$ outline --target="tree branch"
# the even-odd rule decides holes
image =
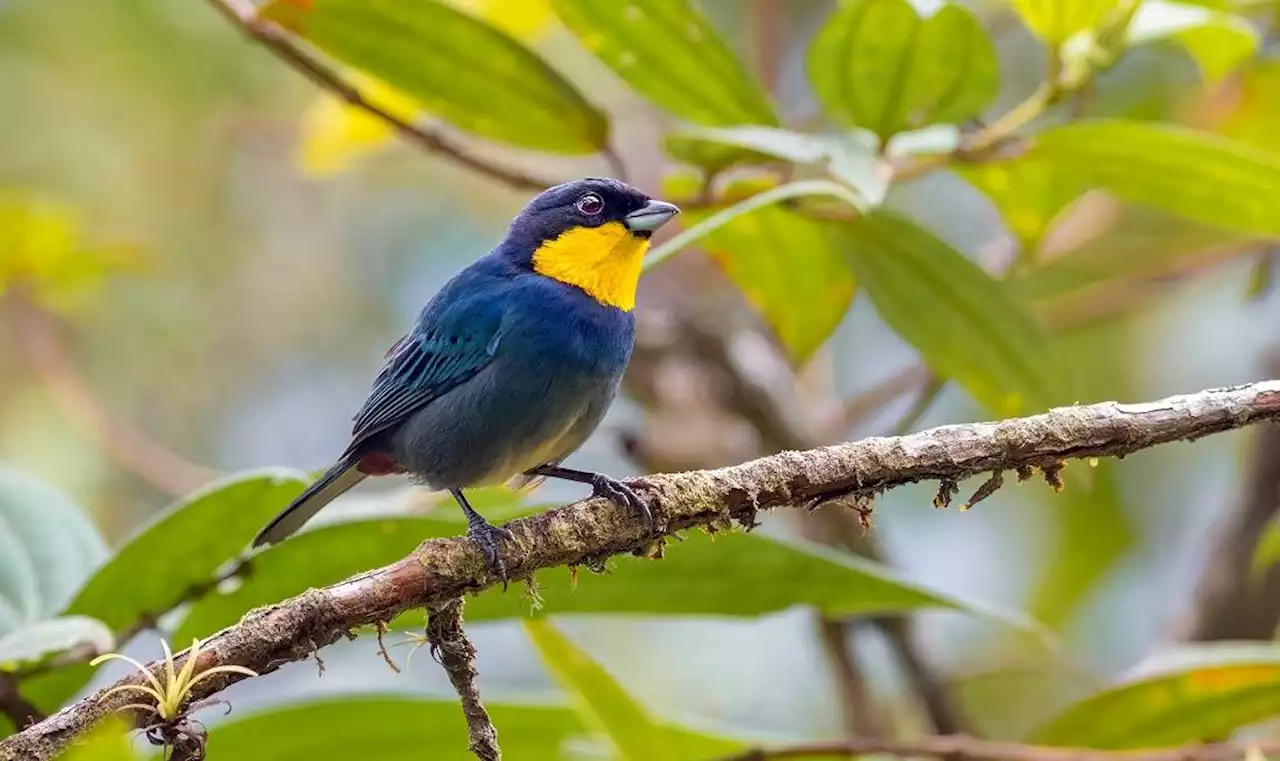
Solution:
[[[1256,573],[1252,564],[1255,551],[1267,525],[1280,509],[1280,428],[1269,427],[1258,431],[1253,443],[1243,490],[1236,500],[1215,522],[1215,534],[1189,610],[1175,631],[1175,638],[1190,641],[1241,640],[1246,639],[1271,640],[1280,621],[1280,564]],[[1280,373],[1280,348],[1272,348],[1265,365],[1270,372]]]
[[[445,157],[454,163],[517,190],[540,191],[555,183],[510,168],[499,166],[456,145],[439,132],[401,119],[376,103],[372,103],[330,66],[297,45],[277,26],[259,18],[256,8],[250,0],[209,0],[215,9],[249,36],[296,69],[317,85],[349,103],[377,117],[396,129],[401,135],[425,150]]]
[[[852,757],[871,754],[880,754],[901,757],[926,756],[947,757],[972,761],[1241,761],[1256,747],[1265,757],[1280,751],[1280,743],[1261,743],[1256,746],[1237,743],[1198,744],[1171,748],[1121,750],[1102,750],[1086,748],[1043,746],[981,740],[962,735],[943,735],[900,741],[869,738],[799,745],[771,750],[754,750],[728,758],[723,761],[773,761],[777,759],[824,757]]]
[[[497,732],[481,701],[477,686],[476,649],[463,631],[462,622],[463,599],[459,598],[430,609],[426,632],[426,637],[433,655],[445,670],[459,695],[468,730],[470,751],[482,761],[499,761],[501,753],[497,740]]]
[[[41,379],[51,395],[75,425],[81,428],[101,446],[102,450],[118,464],[165,493],[176,496],[184,495],[220,476],[218,472],[189,461],[106,409],[76,365],[65,340],[59,332],[55,317],[19,293],[13,293],[8,303],[15,343],[24,351],[32,369]]]
[[[1104,403],[1055,409],[1040,415],[998,422],[945,426],[902,437],[881,437],[805,451],[792,451],[717,470],[655,475],[630,481],[647,496],[660,520],[662,535],[698,526],[753,525],[758,510],[787,506],[811,506],[844,495],[871,495],[900,485],[927,480],[953,481],[993,471],[1041,469],[1055,477],[1064,459],[1124,455],[1164,443],[1188,440],[1280,417],[1280,381],[1268,381],[1137,404]],[[202,645],[197,670],[233,664],[266,674],[291,661],[304,660],[356,628],[384,622],[409,609],[439,605],[499,582],[487,574],[484,556],[468,538],[428,540],[404,560],[252,612]],[[632,512],[599,497],[507,523],[516,538],[505,554],[509,576],[516,579],[555,566],[595,564],[614,554],[642,551],[654,538]],[[0,761],[46,761],[92,724],[134,698],[118,694],[103,700],[101,691],[0,742]],[[224,673],[199,683],[189,699],[201,700],[246,677]],[[133,675],[116,684],[138,683],[142,676]]]
[[[19,693],[17,681],[11,674],[0,672],[0,713],[9,718],[16,728],[20,729],[43,719],[44,716],[39,709],[28,701]]]

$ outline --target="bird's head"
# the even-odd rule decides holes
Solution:
[[[651,199],[641,191],[617,180],[602,178],[588,178],[551,187],[535,197],[512,222],[501,251],[519,265],[546,277],[580,288],[601,303],[627,311],[633,308],[642,261],[652,233],[680,212],[675,205]]]

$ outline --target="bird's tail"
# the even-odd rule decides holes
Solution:
[[[330,502],[367,477],[356,468],[356,463],[344,458],[338,462],[310,486],[258,533],[253,542],[253,547],[278,543],[300,529],[309,519]]]

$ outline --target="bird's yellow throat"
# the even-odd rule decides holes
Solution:
[[[579,227],[566,231],[553,240],[544,243],[533,253],[532,264],[537,273],[580,288],[601,303],[626,311],[633,310],[644,255],[650,245],[647,239],[637,237],[621,223],[610,222],[593,228]]]

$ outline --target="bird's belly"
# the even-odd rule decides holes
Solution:
[[[585,436],[578,435],[578,419],[567,420],[564,429],[541,442],[533,442],[531,446],[513,450],[494,464],[490,471],[478,477],[473,486],[493,486],[503,484],[535,467],[552,462],[557,462],[579,447],[583,442]]]
[[[396,459],[417,480],[439,490],[500,484],[536,466],[560,460],[579,447],[593,431],[616,392],[617,379],[582,375],[565,368],[553,369],[494,365],[420,410],[394,435],[392,443]]]

